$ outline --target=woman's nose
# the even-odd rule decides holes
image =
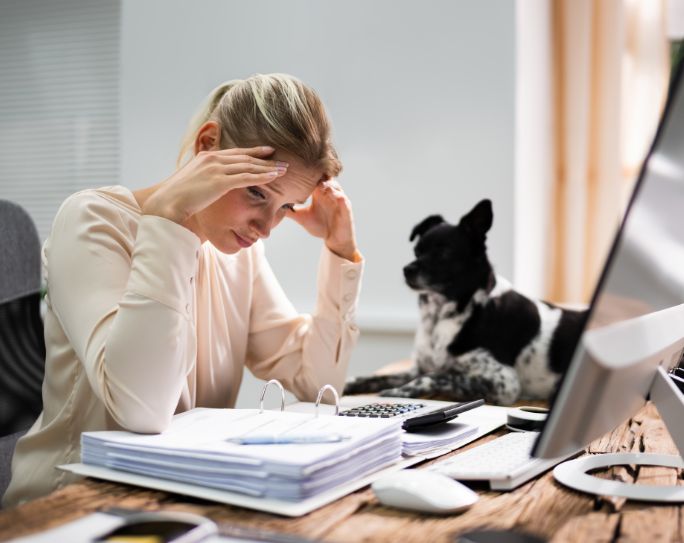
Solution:
[[[266,222],[260,220],[258,221],[254,221],[251,228],[255,231],[259,238],[268,238],[270,234],[270,228]]]
[[[274,215],[269,213],[264,213],[253,220],[251,225],[253,230],[255,231],[260,238],[268,238],[275,221]]]

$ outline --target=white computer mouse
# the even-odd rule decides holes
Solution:
[[[383,505],[422,512],[437,513],[451,513],[465,510],[477,502],[479,496],[465,485],[442,474],[426,470],[408,469],[390,473],[376,480],[371,486],[377,498]]]

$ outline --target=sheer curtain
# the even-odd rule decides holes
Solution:
[[[553,49],[553,198],[550,221],[548,299],[563,303],[580,303],[588,301],[624,208],[629,191],[654,135],[666,94],[669,72],[669,47],[666,31],[666,4],[664,0],[554,0],[551,10],[551,41]]]

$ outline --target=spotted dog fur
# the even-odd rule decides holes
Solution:
[[[493,221],[491,201],[483,200],[461,219],[458,225],[448,224],[440,215],[429,216],[412,230],[410,240],[418,239],[414,249],[416,259],[404,268],[405,279],[409,287],[419,292],[420,324],[416,333],[413,357],[415,363],[410,371],[389,375],[351,378],[346,384],[345,394],[378,393],[382,396],[407,397],[440,397],[458,401],[483,398],[490,403],[508,405],[519,399],[546,399],[551,395],[560,375],[568,367],[574,346],[582,328],[587,313],[562,309],[547,302],[532,300],[515,291],[505,279],[495,274],[486,254],[486,235]]]

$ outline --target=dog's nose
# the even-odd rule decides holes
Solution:
[[[403,271],[405,279],[408,280],[416,275],[416,267],[415,263],[410,263],[403,268]]]

